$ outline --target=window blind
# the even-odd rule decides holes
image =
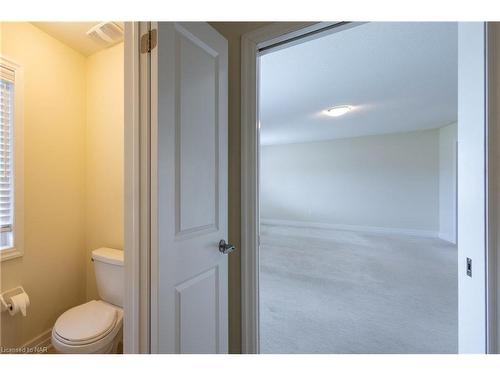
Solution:
[[[0,65],[0,79],[7,82],[14,83],[15,72],[12,70],[2,65]]]
[[[14,87],[14,72],[7,68],[0,66],[0,238],[0,246],[3,248],[12,246],[13,216],[13,164],[12,166],[13,156],[13,131]]]

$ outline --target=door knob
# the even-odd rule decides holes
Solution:
[[[229,244],[224,241],[226,240],[221,239],[219,243],[219,251],[223,254],[228,254],[234,251],[237,248],[233,245]]]

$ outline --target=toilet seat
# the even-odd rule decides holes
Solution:
[[[121,332],[123,317],[123,310],[118,307],[102,301],[96,301],[94,300],[70,309],[61,315],[57,320],[52,331],[52,341],[56,349],[61,352],[68,353],[99,353],[107,350]]]
[[[117,313],[116,308],[111,307],[110,305],[101,301],[94,300],[72,308],[63,313],[57,320],[54,326],[55,333],[65,342],[69,344],[73,343],[77,345],[96,341],[107,334],[115,325],[117,317]]]

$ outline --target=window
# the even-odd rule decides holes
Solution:
[[[13,248],[13,202],[14,194],[13,190],[12,141],[14,114],[14,72],[2,66],[0,80],[0,249]]]
[[[22,113],[21,108],[22,74],[19,66],[4,58],[0,57],[0,260],[5,260],[23,255],[23,211],[23,195],[22,184],[23,180]]]

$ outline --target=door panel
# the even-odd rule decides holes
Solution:
[[[176,33],[176,46],[178,57],[177,70],[176,74],[179,97],[177,101],[179,108],[177,127],[178,142],[176,179],[178,183],[177,190],[177,201],[179,205],[177,222],[179,234],[207,229],[217,229],[217,223],[218,169],[217,160],[218,142],[217,138],[218,130],[217,86],[218,82],[218,61],[216,52],[208,49],[205,44],[192,41],[180,33]]]
[[[156,187],[152,202],[156,201],[158,222],[153,226],[153,235],[158,240],[152,250],[157,255],[152,257],[152,351],[162,353],[226,353],[228,329],[227,298],[227,256],[219,252],[218,244],[221,239],[227,239],[227,41],[206,23],[173,23],[161,22],[156,25],[158,32],[157,53],[152,55],[152,82],[156,85],[157,98],[152,98],[158,107],[156,155],[152,159],[152,174]]]
[[[177,306],[176,311],[179,322],[179,330],[177,346],[178,352],[185,353],[217,353],[219,344],[217,336],[218,316],[217,296],[219,291],[218,278],[219,273],[216,267],[204,272],[204,273],[182,283],[176,287],[177,296],[176,301]]]

